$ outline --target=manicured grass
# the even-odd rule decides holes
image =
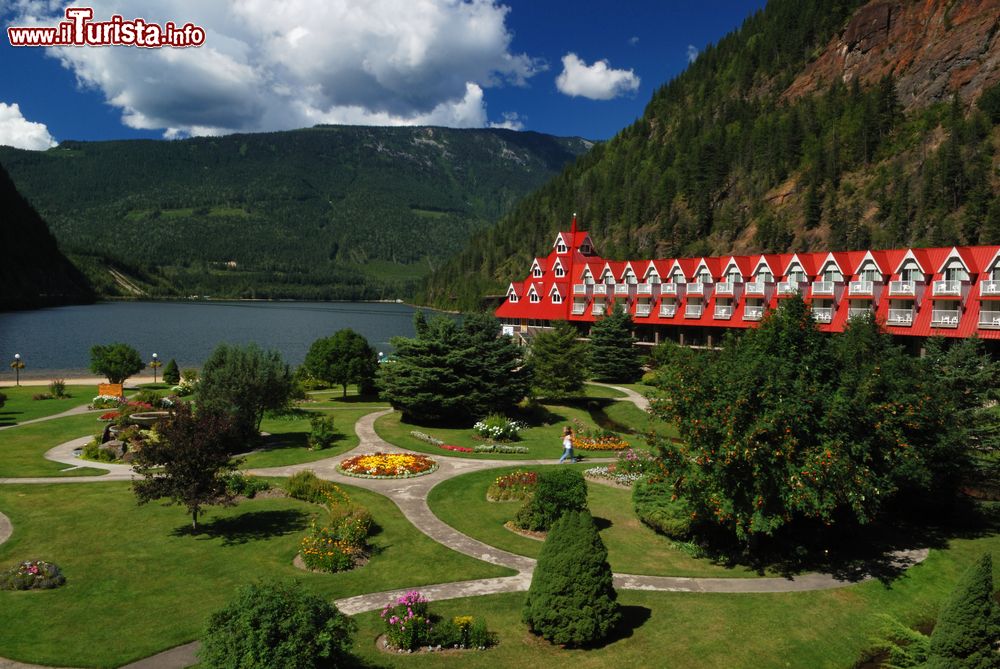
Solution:
[[[33,395],[48,393],[48,388],[43,386],[0,387],[0,392],[7,396],[4,406],[0,407],[0,426],[12,425],[26,421],[60,413],[75,407],[88,404],[96,394],[96,386],[90,385],[68,385],[65,390],[69,397],[57,399],[39,400],[32,400]]]
[[[644,435],[651,431],[665,437],[680,437],[676,425],[655,419],[646,412],[638,408],[634,403],[627,401],[616,401],[603,408],[604,414],[610,421],[629,428],[640,435]],[[638,444],[633,439],[633,445],[637,445],[645,444],[645,440],[639,440]]]
[[[639,522],[632,510],[631,490],[588,482],[588,506],[601,528],[601,535],[609,551],[609,563],[616,572],[654,575],[724,577],[752,577],[757,574],[743,568],[728,568],[714,564],[709,560],[692,558],[678,549],[669,541]],[[428,501],[432,510],[441,520],[462,532],[486,543],[525,556],[538,557],[543,543],[515,534],[502,525],[514,517],[522,502],[490,502],[486,500],[487,487],[498,477],[515,469],[498,469],[468,474],[442,482],[431,490]],[[541,471],[546,467],[527,467],[522,469]],[[574,468],[585,469],[587,465],[577,464]]]
[[[546,409],[551,412],[552,424],[529,427],[520,432],[520,440],[511,444],[529,448],[528,454],[457,453],[445,450],[412,436],[410,432],[416,430],[442,440],[447,444],[466,447],[473,447],[486,441],[470,428],[449,428],[402,423],[398,411],[376,419],[375,428],[378,435],[387,441],[401,447],[438,456],[456,456],[470,458],[501,459],[534,459],[557,458],[562,455],[562,429],[567,426],[574,426],[573,419],[581,420],[589,429],[596,426],[589,413],[581,408],[559,405],[546,405]],[[613,451],[578,451],[576,455],[586,457],[607,457],[615,455]],[[639,437],[626,437],[626,441],[640,447],[645,442]]]
[[[210,509],[197,536],[188,534],[189,518],[183,508],[154,503],[138,507],[127,483],[76,485],[0,486],[0,509],[11,518],[15,533],[0,549],[0,567],[31,557],[53,561],[63,568],[68,584],[54,591],[0,593],[0,657],[56,666],[117,666],[197,638],[209,614],[227,603],[238,586],[264,578],[299,580],[310,590],[330,599],[380,590],[511,574],[509,570],[484,563],[438,545],[409,524],[391,501],[376,494],[344,485],[354,500],[370,509],[380,530],[372,539],[378,549],[365,567],[341,574],[310,574],[294,568],[291,563],[316,507],[293,499],[250,500],[235,507]]]
[[[618,398],[625,397],[625,394],[613,388],[589,383],[584,384],[584,390],[583,394],[587,397],[594,398]]]
[[[46,460],[43,456],[48,450],[62,443],[87,435],[96,435],[105,425],[97,420],[97,414],[92,413],[46,421],[12,428],[0,432],[0,478],[11,477],[76,476],[105,474],[106,470],[88,468],[78,469],[62,473],[69,465]]]
[[[334,416],[334,423],[341,435],[331,448],[315,451],[309,450],[307,441],[311,428],[308,416],[299,414],[286,417],[267,418],[262,423],[261,430],[271,434],[263,440],[262,447],[266,449],[246,456],[242,468],[255,468],[281,466],[310,462],[334,456],[356,447],[360,443],[354,427],[358,419],[376,409],[361,407],[357,408],[352,407],[333,411],[315,411],[322,414]]]

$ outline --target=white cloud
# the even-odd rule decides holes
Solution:
[[[524,127],[524,121],[528,118],[518,114],[517,112],[502,112],[503,122],[491,122],[488,127],[495,128],[501,128],[521,131]]]
[[[190,49],[70,48],[48,50],[75,74],[80,85],[100,90],[109,104],[121,110],[123,124],[138,129],[162,129],[167,137],[295,128],[320,122],[393,125],[434,124],[466,127],[487,125],[484,89],[502,85],[521,85],[546,66],[543,62],[510,50],[512,35],[505,25],[509,8],[488,0],[287,0],[278,11],[270,0],[236,0],[196,3],[185,0],[92,0],[95,20],[104,20],[116,13],[157,22],[193,23],[207,29],[205,46]],[[54,25],[61,17],[61,3],[20,0],[11,23]]]
[[[43,150],[54,147],[57,143],[43,123],[29,121],[23,116],[17,103],[7,104],[0,101],[0,144],[28,150]]]
[[[693,45],[689,44],[686,49],[687,59],[689,63],[693,63],[697,58],[699,54],[699,49]]]
[[[563,70],[556,80],[558,91],[570,96],[580,96],[596,100],[608,100],[637,90],[641,79],[631,70],[620,70],[612,69],[607,60],[599,60],[589,66],[574,53],[569,53],[562,58]]]
[[[629,38],[628,43],[631,46],[635,46],[639,44],[640,38],[637,36],[633,36]]]

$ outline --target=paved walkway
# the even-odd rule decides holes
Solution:
[[[440,544],[471,557],[517,571],[514,576],[420,586],[419,590],[432,601],[483,595],[527,591],[536,560],[491,546],[459,532],[436,517],[427,503],[428,492],[438,483],[466,473],[503,467],[554,464],[556,460],[474,460],[451,456],[438,457],[439,468],[431,474],[411,479],[362,479],[343,475],[335,468],[345,458],[364,452],[409,452],[382,439],[374,430],[375,421],[392,410],[388,409],[366,414],[355,424],[360,444],[350,451],[327,459],[294,465],[246,470],[253,475],[286,477],[303,470],[313,470],[318,477],[375,491],[389,498],[415,527]],[[783,593],[840,588],[871,579],[867,575],[853,580],[841,579],[829,574],[812,573],[788,578],[699,578],[614,574],[616,588],[634,590],[707,593]],[[85,437],[57,446],[46,453],[46,457],[61,462],[80,462],[110,470],[105,476],[22,479],[0,479],[0,483],[79,482],[126,480],[132,476],[128,466],[86,462],[71,457],[72,449],[90,439]],[[129,665],[128,669],[181,669],[195,663],[198,642],[191,642]],[[337,607],[351,615],[381,608],[387,601],[413,588],[365,594],[336,600]],[[895,553],[892,560],[897,568],[905,568],[924,561],[930,551],[923,549]],[[622,400],[634,401],[641,408],[649,407],[645,398],[630,389],[611,386],[629,395]],[[32,669],[33,665],[22,664],[0,658],[0,669]],[[0,513],[0,544],[4,539],[4,524],[10,535],[10,521]]]
[[[598,382],[586,382],[591,385],[606,387],[622,392],[626,396],[621,398],[612,398],[621,401],[632,401],[640,410],[648,411],[650,404],[648,399],[640,393],[631,389],[621,386]]]
[[[0,426],[0,431],[7,430],[31,424],[53,420],[93,412],[104,411],[99,409],[90,409],[88,405],[82,405],[60,413],[20,422],[10,425]]]

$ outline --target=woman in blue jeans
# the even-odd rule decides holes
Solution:
[[[562,463],[568,458],[570,462],[574,462],[575,460],[573,453],[572,433],[572,429],[568,426],[564,428],[563,435],[563,447],[564,451],[562,456],[559,460],[559,463]]]

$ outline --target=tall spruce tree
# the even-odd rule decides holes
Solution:
[[[596,643],[606,638],[621,618],[610,566],[607,561],[607,551],[589,510],[569,511],[555,522],[547,537],[535,568],[522,615],[522,619],[531,631],[554,643],[572,646],[584,646]]]
[[[179,383],[181,378],[180,371],[175,359],[171,358],[164,369],[162,377],[164,383],[175,385]]]
[[[632,382],[641,375],[641,363],[640,352],[635,346],[635,339],[632,334],[633,323],[632,319],[619,302],[615,304],[612,312],[594,324],[591,333],[590,343],[591,349],[591,371],[594,379],[617,382]]]
[[[987,552],[964,575],[941,612],[931,637],[927,669],[997,669],[1000,665],[1000,655],[997,651],[997,645],[1000,640],[1000,609],[993,597],[992,556]]]
[[[541,332],[532,340],[527,360],[536,392],[544,397],[560,397],[572,394],[581,390],[588,374],[590,349],[587,343],[578,339],[579,333],[573,326],[561,320],[552,330]]]

